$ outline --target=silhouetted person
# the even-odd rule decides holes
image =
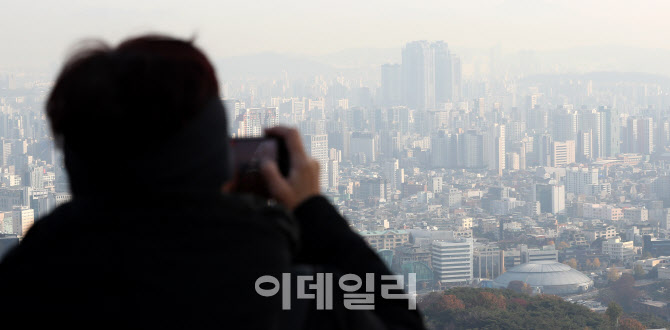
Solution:
[[[126,41],[114,48],[95,43],[76,53],[63,68],[50,95],[46,109],[57,144],[62,149],[74,199],[34,224],[22,241],[0,264],[0,324],[62,328],[219,328],[240,329],[263,328],[423,328],[418,311],[410,310],[406,299],[382,299],[378,276],[391,273],[380,259],[320,194],[318,180],[318,163],[306,156],[298,132],[281,126],[266,133],[284,138],[290,152],[291,170],[287,179],[281,176],[274,162],[263,162],[262,171],[277,206],[271,206],[262,199],[236,192],[232,178],[224,109],[218,96],[219,88],[213,68],[205,56],[189,42],[158,36],[147,36]],[[255,291],[256,280],[267,274],[282,280],[282,273],[295,272],[299,265],[308,265],[305,271],[332,270],[341,274],[376,274],[374,311],[344,311],[336,291],[333,311],[314,311],[314,307],[297,301],[291,311],[282,311],[282,293],[266,298]]]

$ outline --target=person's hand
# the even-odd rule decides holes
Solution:
[[[274,161],[264,161],[261,167],[261,171],[266,180],[271,196],[289,209],[293,210],[304,201],[313,196],[320,194],[319,177],[319,163],[307,155],[305,151],[298,130],[281,126],[267,129],[266,134],[272,136],[276,136],[284,140],[289,153],[290,165],[289,176],[286,178],[282,176],[277,165]]]

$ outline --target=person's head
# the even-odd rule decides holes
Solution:
[[[190,42],[159,35],[150,35],[130,39],[113,48],[101,43],[89,43],[73,55],[64,66],[49,97],[46,109],[56,141],[74,149],[91,153],[91,148],[111,147],[104,144],[109,141],[113,145],[124,139],[144,143],[162,139],[176,132],[191,119],[213,98],[217,98],[219,89],[214,69],[204,54]]]
[[[179,135],[190,125],[203,125],[194,123],[213,102],[218,102],[219,88],[214,69],[207,58],[192,42],[159,35],[149,35],[126,40],[114,48],[100,42],[86,44],[67,61],[57,79],[46,105],[46,111],[57,144],[65,150],[66,164],[71,176],[84,176],[79,181],[93,181],[95,174],[90,168],[123,173],[126,177],[131,171],[130,180],[153,174],[138,172],[136,163],[154,163],[145,167],[156,166],[179,167],[172,159],[160,159],[169,152],[157,153],[150,157],[143,156],[163,148],[177,138],[184,140]],[[215,120],[224,121],[216,128],[208,127],[220,132],[204,132],[211,139],[214,133],[217,140],[226,135],[225,118],[216,114]],[[209,142],[192,140],[190,145],[182,145],[180,149],[198,148]],[[201,150],[199,154],[208,154],[208,150]],[[72,172],[86,172],[85,175]]]

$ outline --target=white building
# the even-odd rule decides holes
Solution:
[[[447,204],[444,206],[447,206],[451,208],[457,208],[461,206],[462,197],[462,193],[459,189],[451,187],[450,187],[443,196],[443,204]]]
[[[623,260],[632,257],[634,254],[634,241],[628,241],[624,242],[618,237],[603,241],[602,246],[602,253],[609,256],[614,259]]]
[[[575,163],[575,140],[569,140],[564,142],[554,141],[552,144],[552,156],[551,158],[553,167],[561,167],[566,166],[570,164]]]
[[[572,193],[576,195],[590,195],[593,191],[592,185],[598,185],[599,181],[598,176],[599,172],[597,168],[580,168],[575,167],[571,168],[566,168],[566,193]]]
[[[590,242],[592,242],[599,238],[610,239],[615,237],[618,235],[615,226],[609,226],[600,230],[591,230],[583,231],[583,233],[586,239]]]
[[[463,238],[446,241],[433,241],[431,245],[431,264],[435,273],[436,279],[443,284],[450,283],[468,283],[472,281],[473,277],[473,240],[470,238]]]
[[[644,207],[631,207],[629,208],[624,208],[623,213],[624,221],[627,223],[636,223],[647,222],[649,218],[648,214],[648,210]]]
[[[328,166],[329,161],[328,142],[328,136],[324,134],[315,135],[307,134],[304,138],[306,152],[313,158],[318,161],[320,167],[319,170],[319,179],[320,185],[323,191],[327,191],[329,184],[329,170]]]

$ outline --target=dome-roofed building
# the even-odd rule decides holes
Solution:
[[[578,293],[587,291],[592,288],[593,282],[589,277],[567,265],[552,261],[534,261],[513,267],[506,272],[494,279],[493,284],[494,288],[507,288],[508,284],[513,281],[520,281],[527,284],[536,291],[539,291],[543,293],[561,295]]]

